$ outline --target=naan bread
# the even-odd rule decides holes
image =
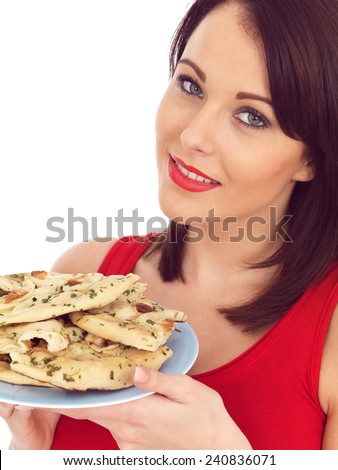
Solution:
[[[95,314],[89,314],[78,312],[74,312],[70,314],[70,320],[84,330],[101,337],[109,340],[131,346],[143,350],[150,351],[154,351],[166,342],[175,328],[175,322],[185,321],[182,313],[174,310],[163,310],[143,314],[133,319],[122,320],[107,313]]]
[[[173,331],[174,331],[176,322],[184,322],[186,318],[185,314],[181,311],[165,309],[159,305],[147,299],[143,292],[147,286],[137,282],[136,290],[132,287],[119,296],[116,300],[101,308],[90,309],[88,312],[73,312],[68,316],[72,322],[84,330],[102,338],[134,347],[140,349],[150,351],[155,351],[159,346],[164,345]]]
[[[51,384],[42,382],[39,381],[18,373],[14,371],[10,368],[10,364],[6,361],[0,361],[0,380],[11,384],[18,385],[27,385],[40,386],[53,387]]]
[[[139,277],[132,273],[126,276],[119,275],[107,276],[98,273],[80,274],[69,274],[49,273],[45,271],[35,271],[28,273],[23,273],[0,276],[0,380],[14,384],[58,387],[63,389],[83,391],[91,389],[104,390],[115,390],[132,386],[131,372],[135,366],[141,365],[158,370],[173,353],[165,344],[175,327],[175,322],[184,322],[186,318],[183,312],[165,309],[147,298],[144,293],[149,285],[140,282]]]
[[[14,326],[6,326],[0,328],[0,354],[4,354],[15,351],[20,352],[26,352],[32,348],[33,344],[33,340],[43,340],[47,343],[47,347],[50,352],[55,352],[67,348],[69,342],[67,329],[64,328],[63,323],[57,320],[46,320],[46,321],[27,323],[21,323]]]
[[[114,390],[128,387],[132,385],[131,372],[136,365],[141,365],[158,370],[168,358],[172,356],[172,351],[164,345],[154,352],[142,351],[124,346],[119,346],[112,348],[104,348],[100,351],[94,349],[84,342],[72,343],[66,350],[52,354],[45,348],[36,348],[27,353],[14,352],[10,354],[12,361],[10,366],[13,371],[41,382],[45,381],[57,387],[70,390],[85,391],[89,389],[104,390]]]
[[[30,273],[25,273],[0,276],[0,326],[4,325],[28,322],[34,322],[53,318],[74,311],[100,307],[109,303],[138,281],[139,277],[132,273],[126,276],[115,275],[105,276],[99,273],[79,274],[70,274],[48,273],[44,271],[34,271]]]

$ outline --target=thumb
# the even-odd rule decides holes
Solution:
[[[198,383],[189,377],[184,375],[166,374],[148,368],[137,366],[133,372],[133,381],[135,386],[143,390],[157,393],[177,402],[184,403],[190,402],[193,395],[193,391]]]

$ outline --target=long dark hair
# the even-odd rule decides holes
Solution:
[[[195,0],[178,27],[172,41],[170,56],[170,71],[172,75],[190,37],[194,30],[210,11],[229,2],[240,4],[243,8],[243,25],[261,38],[274,109],[280,126],[285,134],[304,143],[315,173],[314,179],[309,182],[296,184],[288,206],[288,213],[293,215],[287,231],[294,243],[284,243],[275,254],[252,268],[279,267],[278,276],[263,293],[249,303],[233,308],[223,308],[219,309],[232,323],[242,325],[244,331],[257,331],[272,324],[290,309],[308,287],[320,279],[337,257],[338,223],[338,171],[337,150],[338,122],[337,90],[338,76],[337,68],[338,60],[337,28],[338,20],[338,6],[336,0]],[[160,249],[159,273],[164,281],[183,280],[182,265],[187,227],[170,222],[168,231],[161,235],[161,243],[154,243],[154,250]],[[176,244],[170,240],[170,233],[175,233],[177,238]]]

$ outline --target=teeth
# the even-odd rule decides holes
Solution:
[[[206,183],[209,184],[218,184],[217,182],[209,179],[204,178],[197,174],[186,169],[181,165],[175,161],[176,168],[177,167],[180,171],[180,172],[186,176],[190,179],[200,182]]]

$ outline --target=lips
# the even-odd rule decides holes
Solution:
[[[207,175],[203,173],[199,170],[191,166],[185,164],[183,161],[176,157],[170,155],[168,168],[169,174],[174,183],[183,189],[192,192],[199,192],[208,191],[216,188],[220,186],[220,184],[218,181],[214,180]]]

